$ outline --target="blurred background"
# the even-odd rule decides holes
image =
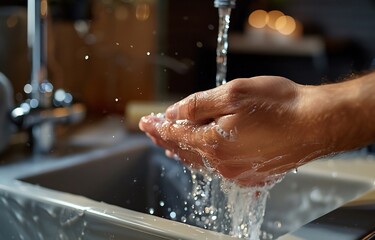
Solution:
[[[215,55],[218,19],[218,14],[211,0],[191,0],[185,1],[149,0],[49,0],[48,36],[48,78],[56,88],[63,88],[72,93],[75,99],[85,103],[90,114],[123,113],[127,104],[134,101],[172,101],[177,100],[193,92],[214,87],[216,66]],[[237,6],[232,12],[229,34],[228,79],[261,75],[279,75],[287,77],[301,84],[317,84],[337,81],[350,75],[368,70],[375,55],[375,0],[303,0],[237,0]],[[20,103],[25,97],[24,86],[30,79],[30,57],[27,46],[27,19],[26,9],[27,1],[3,0],[0,4],[0,69],[10,80],[14,90],[16,103]]]

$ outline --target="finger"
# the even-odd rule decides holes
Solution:
[[[220,134],[218,130],[218,126],[214,123],[199,125],[183,122],[185,123],[173,123],[169,122],[169,123],[158,124],[154,125],[156,129],[150,134],[155,134],[165,140],[169,142],[173,142],[178,145],[182,149],[189,150],[193,149],[202,153],[206,155],[208,146],[213,146],[221,143],[224,139]]]
[[[202,158],[198,153],[191,151],[184,150],[180,149],[175,149],[176,153],[172,153],[176,156],[178,156],[178,160],[182,161],[184,164],[193,168],[200,168],[204,166]]]
[[[160,135],[158,131],[159,125],[160,125],[167,122],[165,119],[159,118],[155,116],[149,115],[150,116],[145,116],[140,119],[139,124],[139,129],[146,133],[150,138],[150,136],[157,137],[161,137],[157,135]]]
[[[202,156],[205,156],[208,162],[214,166],[215,166],[221,157],[227,157],[225,151],[220,150],[218,146],[224,143],[228,143],[228,139],[218,130],[218,125],[214,124],[204,125],[182,124],[173,123],[169,120],[157,118],[154,116],[147,116],[142,119],[140,124],[142,129],[153,139],[154,143],[162,147],[171,151],[181,157],[184,162],[199,164],[202,165]],[[189,152],[195,153],[193,155]]]
[[[193,150],[189,150],[181,149],[178,145],[173,142],[169,142],[162,139],[158,138],[151,137],[155,143],[155,144],[167,150],[165,152],[168,157],[176,159],[181,161],[185,164],[189,166],[197,168],[203,166],[203,160],[200,154],[196,152]]]
[[[166,118],[173,120],[178,119],[186,119],[195,122],[205,122],[227,114],[233,113],[236,106],[232,104],[236,97],[236,91],[232,91],[234,88],[235,84],[228,83],[228,84],[209,90],[195,93],[191,95],[169,107],[166,111]]]

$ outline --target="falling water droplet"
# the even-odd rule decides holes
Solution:
[[[154,214],[154,209],[152,208],[150,208],[149,211],[150,214]]]
[[[282,223],[279,221],[275,221],[274,224],[276,228],[280,229],[282,227]]]
[[[170,215],[171,219],[175,219],[177,215],[173,210],[171,213],[170,211]]]

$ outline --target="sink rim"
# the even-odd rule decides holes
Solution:
[[[98,217],[107,222],[129,229],[168,239],[180,239],[191,240],[200,239],[215,240],[220,239],[224,240],[237,239],[224,234],[206,230],[201,228],[189,225],[155,216],[131,210],[102,202],[95,201],[85,197],[77,195],[45,188],[18,180],[13,180],[5,184],[0,184],[0,192],[9,195],[9,194],[22,197],[32,201],[41,202],[50,205],[77,210],[82,212],[82,213]]]

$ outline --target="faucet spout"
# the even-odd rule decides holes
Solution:
[[[214,6],[217,8],[234,8],[236,3],[236,0],[214,0]]]

